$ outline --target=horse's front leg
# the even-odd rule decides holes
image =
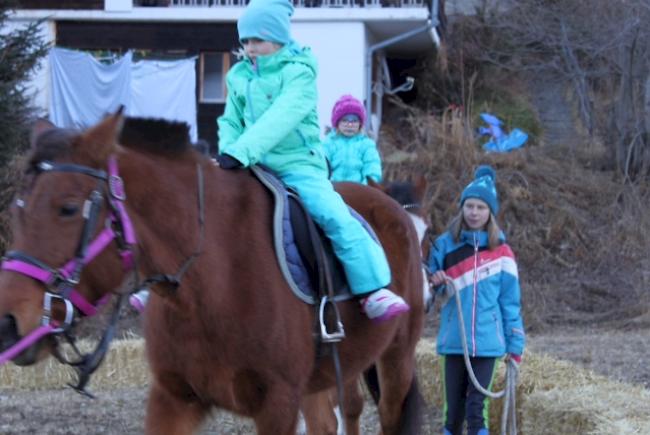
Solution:
[[[277,385],[266,394],[262,405],[259,409],[253,416],[257,431],[257,435],[295,435],[297,427],[300,404],[300,395],[299,391],[295,391],[287,386]]]
[[[344,385],[344,396],[343,417],[340,416],[340,409],[338,406],[337,388],[333,388],[322,392],[312,394],[303,398],[302,410],[305,417],[307,429],[307,435],[335,435],[344,433],[347,435],[360,435],[360,419],[364,405],[364,399],[358,381],[355,379]],[[342,424],[345,426],[345,432],[343,431]]]
[[[336,405],[336,390],[328,390],[307,395],[303,399],[301,409],[305,419],[307,435],[337,435],[338,421],[333,409]]]
[[[209,410],[208,406],[197,401],[194,396],[189,390],[184,394],[180,388],[176,393],[172,393],[154,381],[149,393],[145,425],[145,433],[148,435],[184,435],[194,433],[202,423]]]
[[[364,398],[362,394],[358,380],[354,380],[345,385],[344,394],[343,419],[344,417],[345,431],[345,435],[360,435],[360,419],[364,406]],[[336,390],[332,390],[332,394],[336,394]]]

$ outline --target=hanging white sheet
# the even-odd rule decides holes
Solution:
[[[131,52],[127,52],[122,58],[109,65],[103,64],[87,53],[59,48],[52,48],[49,54],[51,68],[52,94],[50,101],[50,120],[56,125],[62,127],[85,128],[98,122],[103,116],[116,110],[121,105],[125,105],[127,115],[134,116],[166,119],[185,122],[190,126],[190,137],[192,141],[197,141],[197,126],[195,58],[172,61],[158,61],[144,60],[133,64]]]
[[[144,60],[132,64],[131,77],[131,103],[127,108],[127,114],[131,116],[166,119],[186,122],[190,127],[190,137],[193,142],[197,141],[196,82],[196,58],[174,61],[160,61]]]
[[[109,65],[102,64],[87,53],[59,48],[52,48],[49,53],[52,94],[50,100],[49,114],[50,120],[59,127],[83,129],[97,123],[103,116],[116,110],[120,105],[129,106],[131,91],[131,72],[132,54],[129,52],[120,59]]]

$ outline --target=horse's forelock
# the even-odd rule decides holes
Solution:
[[[408,182],[391,182],[386,187],[386,193],[393,198],[402,205],[406,204],[419,203],[421,199],[417,197],[414,186]]]
[[[29,165],[32,166],[42,161],[52,161],[65,156],[69,155],[72,149],[72,144],[74,140],[79,134],[79,132],[71,129],[64,129],[54,128],[39,135],[34,142],[31,155],[29,159]]]

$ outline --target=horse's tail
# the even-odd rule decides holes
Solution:
[[[422,425],[422,413],[424,400],[419,391],[417,379],[414,372],[412,382],[402,405],[402,410],[398,428],[398,434],[413,435],[420,434]],[[373,400],[376,406],[379,402],[380,396],[380,391],[378,375],[376,365],[373,365],[364,372],[364,381]]]

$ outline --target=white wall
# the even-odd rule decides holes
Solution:
[[[366,30],[363,22],[331,22],[293,22],[292,27],[292,34],[295,40],[301,45],[310,47],[317,58],[319,66],[318,85],[319,97],[318,108],[319,120],[322,132],[325,126],[330,126],[331,110],[336,100],[343,94],[351,94],[362,101],[365,97],[365,70]]]

